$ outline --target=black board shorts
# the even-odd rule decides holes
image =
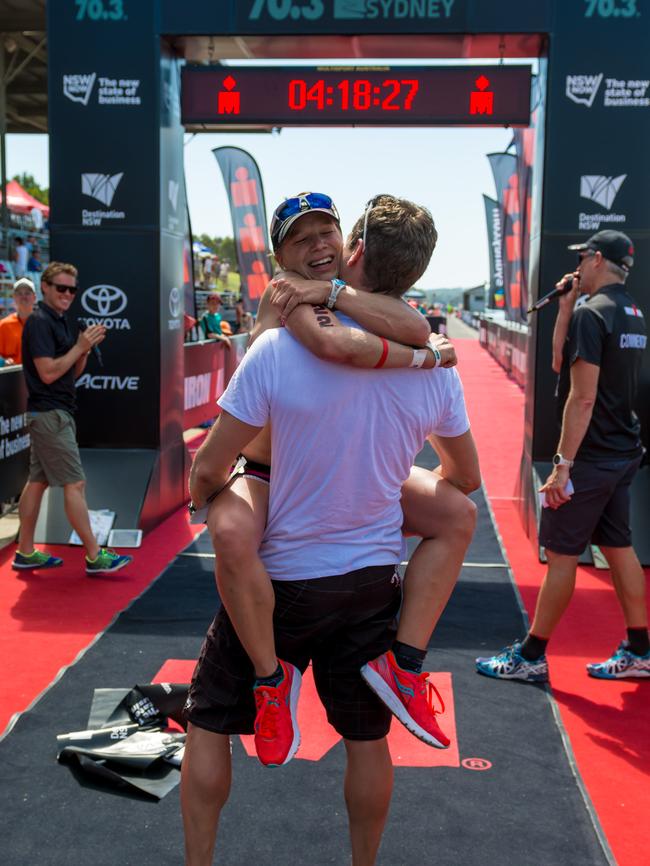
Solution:
[[[615,460],[594,462],[576,461],[570,473],[575,490],[570,500],[557,509],[546,508],[542,509],[539,538],[539,545],[557,554],[579,556],[590,542],[598,546],[622,548],[631,546],[630,514],[630,486],[641,460],[641,456],[628,460]]]
[[[277,654],[281,659],[294,664],[303,674],[311,660],[316,688],[327,713],[328,721],[343,738],[353,740],[377,740],[387,735],[392,714],[361,679],[360,667],[390,648],[395,634],[395,620],[401,601],[400,581],[395,565],[366,567],[346,574],[299,581],[272,581],[275,594],[274,627]],[[186,720],[199,727],[220,734],[253,734],[255,714],[253,690],[254,669],[238,639],[225,609],[221,608],[208,630],[193,677],[184,713]]]

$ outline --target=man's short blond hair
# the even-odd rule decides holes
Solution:
[[[78,274],[76,267],[72,264],[54,261],[49,264],[42,273],[41,280],[51,284],[55,277],[60,274],[66,274],[76,278]]]

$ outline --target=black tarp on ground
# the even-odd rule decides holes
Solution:
[[[473,657],[502,645],[523,632],[521,615],[481,493],[474,496],[480,507],[479,527],[467,558],[462,577],[432,641],[427,668],[452,672],[460,759],[479,758],[492,764],[483,773],[462,767],[396,767],[393,803],[379,859],[380,866],[523,866],[598,866],[607,863],[567,758],[544,687],[493,681],[474,674]],[[7,866],[32,864],[94,866],[182,864],[182,833],[177,790],[158,803],[96,787],[55,762],[56,734],[84,727],[94,687],[125,687],[150,680],[168,658],[194,659],[217,602],[210,557],[197,555],[211,550],[205,535],[193,543],[48,692],[0,744],[0,812],[3,816],[2,863]],[[267,770],[246,754],[238,738],[233,741],[234,781],[231,799],[222,817],[217,862],[223,866],[276,866],[291,863],[319,866],[348,863],[347,825],[342,790],[344,748],[339,742],[318,763],[296,759],[283,769]]]

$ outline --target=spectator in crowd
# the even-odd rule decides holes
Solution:
[[[230,263],[225,259],[221,264],[219,268],[219,279],[224,290],[228,288],[228,277],[230,269]]]
[[[536,603],[535,614],[528,634],[496,655],[477,659],[477,672],[496,678],[541,682],[549,680],[545,650],[573,595],[579,556],[590,542],[599,546],[608,563],[626,627],[626,637],[607,660],[587,663],[587,674],[600,679],[650,677],[650,643],[646,603],[645,575],[632,546],[629,514],[630,486],[644,455],[634,404],[647,337],[644,316],[624,284],[634,261],[634,247],[628,235],[612,230],[601,230],[584,242],[568,247],[579,255],[575,273],[564,275],[555,287],[560,290],[571,279],[571,290],[560,297],[553,337],[553,368],[559,375],[557,394],[561,430],[551,474],[541,488],[546,500],[540,523],[539,544],[545,548],[548,566]],[[577,307],[580,292],[587,293],[587,301]]]
[[[239,329],[238,333],[251,333],[254,326],[254,320],[253,315],[249,312],[244,312],[241,318]]]
[[[235,304],[236,324],[238,333],[242,331],[242,321],[245,311],[243,300],[240,295]]]
[[[48,486],[63,486],[65,514],[86,549],[85,567],[88,574],[112,573],[127,565],[133,559],[100,547],[93,534],[85,496],[85,478],[78,449],[74,416],[76,405],[75,381],[85,368],[89,352],[105,339],[106,329],[102,324],[90,325],[75,337],[66,316],[77,290],[77,270],[72,264],[53,262],[44,271],[42,281],[43,300],[35,306],[24,327],[22,340],[23,368],[28,391],[27,410],[27,425],[31,441],[29,476],[19,501],[19,541],[13,563],[14,570],[50,568],[62,565],[63,560],[34,548],[34,533],[43,495]]]
[[[205,290],[209,290],[211,288],[213,273],[213,266],[214,264],[212,256],[209,255],[204,258],[203,263],[203,286]]]
[[[13,289],[13,296],[16,312],[9,315],[0,320],[0,358],[4,365],[22,364],[22,349],[21,344],[24,325],[27,319],[31,315],[36,299],[35,289],[32,281],[24,277],[15,282]]]
[[[224,321],[220,311],[222,302],[220,296],[215,292],[207,296],[207,310],[200,320],[200,326],[205,339],[214,339],[222,341],[230,348],[230,341],[224,331]]]
[[[39,273],[42,271],[42,263],[40,259],[40,251],[38,247],[34,246],[29,256],[28,261],[27,268],[28,272]]]
[[[27,270],[28,258],[28,249],[23,238],[17,237],[15,242],[14,265],[15,276],[18,278],[25,276]]]

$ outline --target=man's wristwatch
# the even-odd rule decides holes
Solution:
[[[332,288],[329,296],[326,302],[327,307],[331,310],[333,310],[339,294],[346,285],[345,281],[338,279],[332,279],[331,284]]]
[[[561,453],[557,452],[553,457],[552,462],[554,466],[566,466],[570,468],[574,466],[574,461],[564,458]]]

